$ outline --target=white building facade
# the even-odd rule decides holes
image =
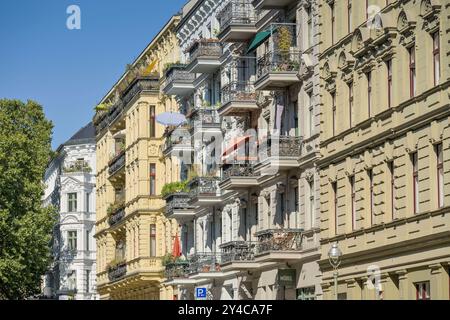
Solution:
[[[62,300],[97,300],[96,285],[96,245],[94,237],[95,231],[95,166],[96,164],[94,127],[90,123],[77,132],[72,138],[58,148],[56,157],[50,163],[45,173],[44,180],[46,187],[43,201],[45,205],[54,205],[58,210],[58,222],[54,228],[52,245],[53,261],[51,268],[44,277],[44,297]]]

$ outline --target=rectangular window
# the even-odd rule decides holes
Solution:
[[[89,213],[90,211],[90,193],[86,193],[86,212]]]
[[[315,184],[313,179],[309,184],[309,203],[310,223],[310,227],[313,228],[314,228],[315,224]]]
[[[338,232],[338,206],[337,187],[337,182],[333,182],[332,184],[333,200],[333,206],[335,221],[335,233],[337,236]]]
[[[354,175],[350,177],[351,195],[351,204],[352,224],[352,230],[356,230],[356,222],[357,224],[356,217],[356,188],[355,183],[356,185],[356,179]]]
[[[336,93],[333,92],[331,95],[332,103],[332,135],[334,136],[336,133],[336,116],[337,118],[336,109]]]
[[[155,257],[156,255],[156,226],[155,224],[151,224],[150,227],[150,257]]]
[[[353,82],[351,82],[348,84],[349,92],[349,124],[350,128],[352,128],[354,119],[354,95],[353,86]]]
[[[294,120],[295,136],[298,137],[300,136],[299,127],[298,109],[298,102],[295,102],[294,107]]]
[[[415,96],[416,90],[416,74],[415,55],[415,45],[414,45],[410,48],[409,49],[409,59],[410,87],[410,96],[411,98]]]
[[[372,99],[372,72],[368,71],[366,75],[367,77],[367,90],[368,108],[368,117],[371,117]]]
[[[366,14],[366,22],[369,18],[369,0],[364,1],[366,2],[365,6]]]
[[[308,123],[309,129],[309,136],[312,136],[314,131],[314,113],[312,99],[312,92],[308,93],[308,107],[309,105],[308,113],[309,125]]]
[[[333,45],[335,42],[335,9],[335,5],[333,2],[331,5],[330,3],[331,17],[331,39]]]
[[[444,178],[443,157],[443,144],[441,143],[435,146],[435,147],[437,162],[437,180],[438,200],[438,204],[439,208],[443,207],[444,205]]]
[[[416,300],[430,300],[430,282],[428,281],[424,281],[426,282],[422,282],[416,283],[414,284],[416,289]]]
[[[77,210],[77,193],[69,193],[68,196],[68,212],[76,212]]]
[[[352,1],[350,0],[348,0],[347,5],[348,22],[348,33],[351,33],[352,27]]]
[[[76,251],[77,249],[77,231],[68,231],[68,250],[72,251]]]
[[[67,288],[70,290],[77,290],[77,283],[76,274],[76,270],[70,270],[69,272],[68,270],[67,283]]]
[[[418,166],[418,154],[417,152],[413,154],[412,153],[411,159],[412,157],[413,175],[413,193],[414,213],[418,213],[419,207],[419,187]]]
[[[90,230],[86,230],[86,240],[85,238],[86,246],[86,251],[89,251],[90,249]]]
[[[308,34],[308,47],[312,47],[313,45],[313,30],[312,13],[312,9],[311,7],[307,7],[306,10],[307,16],[308,22],[307,20]]]
[[[435,86],[439,84],[440,80],[440,46],[439,31],[437,31],[432,35],[433,43],[433,60],[434,80],[434,84]]]
[[[368,171],[369,184],[370,198],[370,209],[371,221],[371,225],[374,225],[375,221],[374,210],[374,178],[373,171],[374,170],[370,169]]]
[[[294,198],[295,212],[298,213],[299,211],[299,189],[300,188],[296,187],[294,189]]]
[[[316,299],[315,294],[315,287],[313,286],[311,287],[297,289],[297,300],[314,300]]]
[[[395,208],[395,171],[394,162],[392,161],[391,160],[388,164],[388,170],[390,177],[390,190],[391,212],[391,216],[394,221],[395,218],[396,211]]]
[[[156,195],[156,164],[150,164],[150,195]]]
[[[155,106],[150,106],[150,111],[149,109],[150,115],[149,123],[150,127],[150,138],[154,138],[156,135],[156,130],[155,113]]]
[[[85,278],[86,284],[85,282],[86,289],[86,293],[89,293],[90,291],[90,270],[86,270],[86,280]]]
[[[387,68],[387,72],[388,94],[388,108],[391,108],[392,106],[393,83],[392,80],[392,60],[388,60],[386,63]]]
[[[280,210],[281,218],[281,222],[282,226],[284,224],[285,212],[285,194],[283,193],[278,194],[280,195],[279,200],[280,198]]]

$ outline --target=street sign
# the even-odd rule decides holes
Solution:
[[[206,300],[207,298],[207,289],[203,287],[198,287],[200,288],[196,288],[196,299],[199,300]]]

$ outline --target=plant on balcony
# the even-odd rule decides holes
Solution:
[[[126,260],[124,259],[119,259],[115,258],[107,264],[107,270],[109,270],[109,271],[116,268],[120,265],[126,263]]]
[[[86,161],[76,161],[76,162],[69,165],[63,168],[63,172],[65,173],[84,172],[90,173],[92,170],[92,169]]]
[[[183,65],[179,62],[181,61],[177,61],[177,62],[170,63],[166,63],[163,68],[163,73],[166,73],[171,67],[176,66],[181,66]]]
[[[117,201],[109,206],[107,210],[107,214],[110,215],[114,214],[115,213],[121,209],[123,209],[125,206],[125,201],[123,200],[119,200],[121,201]]]
[[[108,111],[111,106],[111,104],[109,103],[102,103],[100,104],[99,104],[94,108],[96,112],[103,111]]]
[[[173,253],[167,253],[162,259],[162,265],[165,266],[172,264],[179,263],[187,263],[187,262],[184,258],[180,257],[175,257],[171,254]]]
[[[165,197],[171,194],[175,193],[184,192],[188,192],[187,181],[186,179],[185,181],[168,183],[163,186],[161,193],[162,197]]]
[[[293,36],[291,32],[287,26],[282,26],[278,28],[278,35],[277,37],[278,43],[277,43],[279,51],[284,54],[289,54],[289,51],[292,46],[293,42]]]

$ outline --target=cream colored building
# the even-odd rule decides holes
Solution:
[[[319,162],[321,199],[321,269],[323,273],[322,287],[325,299],[334,299],[333,272],[328,261],[328,251],[333,243],[337,242],[343,254],[338,272],[338,299],[449,299],[450,237],[450,128],[449,87],[450,83],[449,54],[449,1],[427,0],[388,1],[384,0],[328,0],[320,2],[321,40],[321,158]]]
[[[177,109],[174,101],[160,92],[162,74],[167,65],[178,61],[179,51],[174,29],[180,20],[179,16],[173,16],[135,61],[127,67],[127,71],[101,101],[94,118],[97,142],[97,217],[96,227],[97,251],[97,286],[101,299],[160,299],[160,285],[164,278],[164,268],[162,264],[162,257],[172,250],[172,240],[177,228],[176,222],[166,219],[162,212],[166,202],[161,199],[161,188],[166,183],[165,165],[161,158],[161,147],[165,128],[155,121],[155,116],[161,113]]]

